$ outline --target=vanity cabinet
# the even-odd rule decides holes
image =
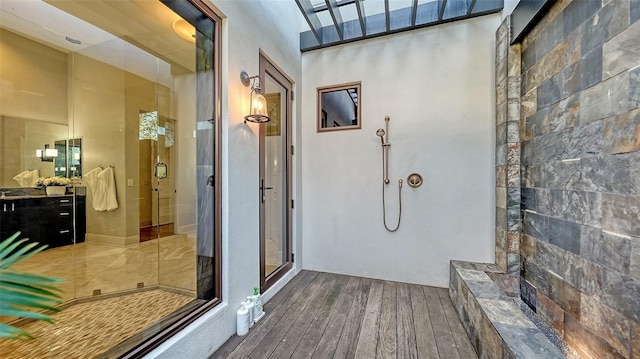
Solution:
[[[74,205],[74,198],[71,194],[66,196],[35,197],[16,199],[3,199],[0,203],[0,232],[3,240],[17,231],[22,231],[21,238],[29,238],[29,242],[37,242],[48,245],[48,249],[71,244],[84,242],[86,231],[86,201],[84,196],[76,196]]]
[[[37,237],[37,227],[35,224],[37,221],[37,214],[30,211],[30,199],[10,199],[0,201],[0,240],[4,240],[19,231],[21,232],[20,238],[33,238]]]

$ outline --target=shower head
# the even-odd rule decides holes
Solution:
[[[376,135],[380,137],[381,138],[381,142],[384,147],[384,140],[385,130],[381,128],[380,128],[376,131]]]

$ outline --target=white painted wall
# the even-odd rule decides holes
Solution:
[[[501,14],[496,14],[304,53],[302,58],[303,74],[302,103],[302,178],[303,268],[308,269],[444,287],[448,286],[449,260],[456,259],[493,263],[494,259],[494,155],[495,139],[494,54],[495,32],[501,21]],[[316,87],[361,81],[362,130],[316,133]],[[403,186],[402,224],[398,232],[390,233],[383,228],[381,190],[382,176],[380,139],[375,134],[377,128],[384,128],[384,115],[390,115],[390,183],[387,189],[387,223],[394,227],[397,216],[397,181],[413,172],[421,173],[425,182],[419,189]]]
[[[253,76],[258,73],[259,49],[263,50],[295,83],[294,90],[299,86],[301,78],[301,59],[297,29],[301,20],[299,10],[293,1],[221,1],[212,2],[224,18],[223,22],[222,75],[223,207],[223,272],[223,296],[224,302],[154,350],[148,357],[169,358],[206,358],[235,333],[235,314],[241,300],[251,293],[253,287],[259,286],[258,150],[258,124],[243,124],[243,118],[249,106],[249,89],[240,83],[240,73],[243,69]],[[296,259],[296,270],[300,271],[300,210],[294,213],[294,251]],[[294,124],[300,117],[300,95],[293,104],[294,131],[293,140],[294,144],[299,142],[300,128]],[[269,298],[290,279],[290,274],[265,293],[265,299]],[[294,198],[300,198],[300,176],[294,175]],[[298,150],[294,159],[294,174],[300,167],[300,154]]]

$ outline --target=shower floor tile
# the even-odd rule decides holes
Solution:
[[[141,292],[73,305],[53,315],[55,322],[52,324],[44,322],[32,322],[21,327],[37,338],[29,341],[0,339],[0,358],[8,359],[17,358],[92,358],[97,356],[180,308],[195,300],[195,298],[161,290],[149,290]]]

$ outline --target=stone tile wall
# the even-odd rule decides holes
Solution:
[[[521,228],[520,205],[521,190],[520,177],[520,88],[521,84],[520,75],[521,71],[520,50],[520,44],[511,46],[510,25],[510,17],[507,17],[497,31],[496,36],[496,206],[495,253],[496,263],[503,273],[493,273],[492,278],[508,295],[517,296],[519,292],[519,270],[520,260],[519,247]]]
[[[520,286],[522,299],[582,356],[596,358],[640,358],[640,108],[640,0],[558,0],[521,43],[520,139],[522,230],[519,244],[521,281]],[[497,240],[495,245],[502,247],[502,242]]]

